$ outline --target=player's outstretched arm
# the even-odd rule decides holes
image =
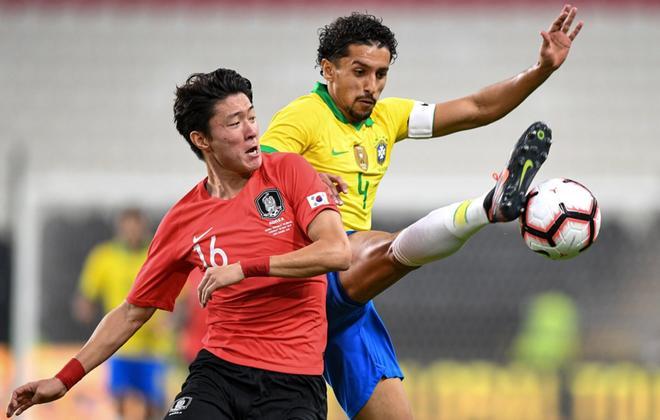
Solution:
[[[198,287],[198,297],[201,305],[206,306],[213,292],[220,288],[237,283],[247,277],[256,276],[295,277],[309,277],[329,272],[346,270],[350,266],[351,256],[350,246],[338,212],[331,210],[323,210],[315,216],[308,226],[307,234],[312,243],[300,249],[284,254],[260,258],[250,262],[243,261],[225,266],[211,267],[207,269]]]
[[[117,351],[155,312],[155,308],[140,307],[124,302],[105,316],[99,324],[88,341],[69,364],[55,377],[28,383],[17,388],[13,392],[6,413],[7,417],[20,414],[35,404],[46,403],[60,398],[86,373],[93,369]],[[73,363],[82,371],[72,373],[64,370]],[[71,381],[68,386],[62,381],[63,376],[66,382]]]
[[[436,137],[489,124],[505,116],[520,104],[556,70],[561,66],[567,57],[573,41],[579,33],[583,26],[583,21],[578,22],[573,28],[574,19],[577,13],[577,8],[570,5],[565,5],[559,15],[551,24],[548,30],[541,32],[542,41],[538,61],[534,66],[511,78],[482,89],[474,94],[458,99],[442,103],[436,104],[433,126],[433,136]]]

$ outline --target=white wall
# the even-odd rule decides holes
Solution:
[[[0,231],[8,228],[9,160],[11,146],[24,150],[28,160],[17,165],[37,178],[53,173],[84,174],[103,172],[123,175],[115,181],[121,184],[127,175],[181,174],[192,179],[203,176],[203,168],[174,129],[171,108],[174,88],[192,72],[209,71],[221,66],[235,68],[253,81],[260,124],[264,130],[274,110],[309,90],[319,75],[314,67],[318,27],[351,10],[287,11],[233,9],[207,12],[99,11],[0,11]],[[421,207],[479,193],[491,185],[489,174],[501,168],[514,141],[529,123],[539,118],[548,121],[554,129],[555,145],[539,179],[560,176],[576,178],[591,186],[601,202],[640,205],[643,200],[659,205],[660,150],[655,137],[660,110],[657,97],[660,92],[660,11],[651,9],[596,9],[592,6],[579,11],[586,23],[565,66],[510,116],[488,127],[434,141],[407,141],[396,147],[390,174],[384,181],[377,204],[395,206],[406,196]],[[399,38],[400,57],[392,68],[386,96],[408,96],[433,102],[469,94],[481,87],[513,75],[534,63],[540,42],[539,30],[546,28],[559,10],[549,9],[466,9],[380,10],[372,7],[369,11],[382,16]],[[430,175],[420,181],[419,173]]]

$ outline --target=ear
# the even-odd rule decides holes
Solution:
[[[210,150],[210,142],[204,134],[198,131],[192,131],[189,136],[192,143],[199,149],[203,152]]]
[[[323,77],[326,81],[330,82],[334,80],[335,74],[335,65],[330,61],[325,58],[321,60],[321,68]]]

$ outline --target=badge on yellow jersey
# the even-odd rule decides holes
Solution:
[[[365,171],[368,169],[368,156],[366,151],[364,147],[360,145],[355,145],[354,148],[354,154],[356,161],[356,162],[361,169]]]
[[[386,159],[387,153],[387,144],[386,140],[382,139],[377,143],[376,149],[377,161],[379,165],[383,165]]]

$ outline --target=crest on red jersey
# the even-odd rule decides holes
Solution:
[[[256,206],[262,218],[267,219],[276,219],[285,209],[283,200],[280,192],[276,189],[267,189],[260,194],[255,200]]]

